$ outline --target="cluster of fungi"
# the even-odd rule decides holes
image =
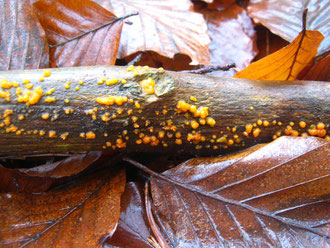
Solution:
[[[173,103],[172,107],[163,106],[158,110],[154,111],[154,118],[146,119],[143,115],[143,102],[131,96],[123,95],[102,95],[93,99],[95,107],[84,111],[84,115],[90,117],[92,122],[98,120],[106,123],[110,123],[118,118],[125,118],[125,124],[120,133],[111,136],[113,140],[106,140],[102,147],[104,149],[110,148],[114,149],[127,147],[129,143],[154,146],[162,145],[164,147],[174,144],[180,146],[187,144],[193,144],[196,149],[207,148],[212,149],[227,148],[234,145],[246,146],[244,140],[257,137],[269,127],[274,126],[278,127],[277,131],[271,135],[274,140],[283,135],[298,136],[317,136],[330,140],[327,130],[328,125],[322,122],[310,123],[306,120],[285,123],[275,120],[257,120],[253,123],[248,123],[244,126],[220,127],[217,122],[210,114],[213,110],[206,106],[200,106],[197,96],[191,96]],[[2,133],[12,133],[18,135],[37,135],[42,138],[68,140],[71,135],[69,131],[59,133],[53,125],[49,125],[50,130],[26,130],[20,127],[20,122],[27,119],[30,109],[43,101],[43,105],[56,103],[59,109],[53,113],[46,112],[40,113],[40,120],[54,122],[59,118],[60,114],[69,115],[74,113],[74,107],[70,106],[72,99],[65,97],[59,101],[54,95],[56,88],[47,88],[50,84],[41,85],[53,76],[51,70],[45,69],[39,79],[37,88],[29,79],[23,79],[19,82],[11,81],[5,78],[0,78],[0,101],[25,105],[25,114],[21,112],[16,115],[14,109],[5,109],[0,115]],[[157,80],[151,76],[138,81],[141,94],[147,97],[152,96],[156,97],[155,87],[157,86]],[[126,85],[129,78],[109,78],[103,77],[93,82],[99,87],[111,87],[119,84]],[[130,73],[133,78],[145,72],[163,72],[163,68],[151,69],[147,66],[141,67],[130,66],[125,69],[125,73]],[[92,130],[77,133],[79,137],[85,140],[92,140],[101,134],[105,139],[111,135],[103,130]],[[84,81],[79,80],[75,82],[62,82],[64,93],[71,90],[79,92],[83,86],[89,87]],[[202,129],[206,127],[215,129],[213,133],[208,132],[205,136]],[[185,120],[178,123],[174,120],[175,116],[183,116]],[[253,111],[255,107],[251,106],[249,110]],[[151,123],[158,119],[160,123]],[[111,124],[109,130],[111,133]]]

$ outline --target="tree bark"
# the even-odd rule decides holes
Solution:
[[[268,142],[282,134],[299,135],[306,133],[326,137],[329,126],[329,101],[330,97],[329,82],[297,81],[290,82],[276,81],[259,81],[240,79],[215,77],[150,69],[133,69],[129,71],[123,67],[84,67],[52,69],[50,77],[44,77],[44,81],[39,81],[44,70],[16,71],[0,72],[0,78],[19,83],[18,87],[2,90],[11,94],[10,99],[0,98],[1,127],[0,132],[0,156],[13,155],[77,152],[92,150],[101,150],[118,149],[126,152],[147,151],[192,153],[202,155],[216,155],[250,146],[262,142]],[[27,106],[26,102],[18,102],[18,97],[23,95],[26,87],[22,82],[27,78],[33,86],[29,91],[33,92],[39,85],[43,91],[43,96],[37,103]],[[119,96],[126,97],[111,105],[100,104],[96,99],[110,96]],[[142,81],[151,83],[150,78],[155,81],[154,94],[148,94],[140,83]],[[111,85],[106,85],[106,81],[102,83],[102,78],[127,80]],[[324,131],[318,132],[309,131],[320,122],[324,123]],[[53,87],[54,91],[49,97],[55,97],[55,102],[45,96]],[[15,94],[18,88],[22,89],[23,93]],[[208,116],[204,108],[208,108]],[[318,129],[322,130],[321,123]]]

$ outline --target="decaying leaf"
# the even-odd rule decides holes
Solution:
[[[234,77],[238,78],[242,78],[260,80],[292,80],[296,79],[298,75],[310,62],[317,53],[317,49],[324,37],[320,32],[307,30],[308,31],[302,31],[292,43],[276,52],[258,61],[251,64],[245,69],[237,73]]]
[[[296,137],[282,137],[267,145],[255,148],[237,155],[214,158],[199,158],[190,160],[159,175],[154,174],[151,184],[154,214],[170,244],[174,247],[211,247],[215,246],[224,247],[324,247],[329,246],[329,183],[330,175],[328,155],[330,150],[330,143],[315,137],[300,138]]]
[[[310,1],[292,0],[289,1],[285,0],[249,0],[248,10],[249,16],[253,18],[256,23],[260,22],[274,33],[291,42],[294,40],[301,30],[301,17],[304,10],[308,7],[307,24],[307,30],[319,30],[325,37],[319,48],[319,54],[322,54],[330,49],[330,28],[329,30],[330,15],[329,11],[330,7],[330,2],[327,0],[314,0]]]
[[[83,171],[92,164],[96,162],[102,160],[99,158],[107,156],[100,151],[99,152],[95,151],[96,152],[88,152],[85,154],[74,155],[53,163],[47,163],[42,165],[27,169],[22,168],[18,169],[11,169],[0,166],[0,192],[44,192],[48,190],[55,182],[64,177],[68,180],[72,179],[72,175],[73,176]],[[24,160],[20,161],[23,165]],[[63,183],[63,180],[60,182]]]
[[[152,232],[149,225],[145,209],[144,199],[143,194],[143,186],[138,183],[129,182],[126,186],[125,192],[123,194],[121,200],[121,212],[120,217],[118,222],[118,226],[113,236],[106,241],[107,244],[118,247],[143,248],[153,248],[153,246],[149,243],[148,238],[152,237]]]
[[[34,69],[48,67],[49,63],[48,56],[48,46],[44,30],[42,28],[37,18],[33,12],[29,0],[0,0],[1,25],[0,32],[0,70]]]
[[[0,194],[0,217],[1,221],[0,230],[0,247],[7,247],[99,247],[106,237],[112,234],[116,227],[120,213],[120,197],[125,187],[125,171],[115,172],[113,169],[106,172],[102,171],[96,174],[90,175],[79,183],[72,186],[50,191],[46,193],[38,194],[14,193]]]
[[[121,30],[122,28],[122,21],[117,21],[110,25],[105,26],[93,32],[88,32],[105,24],[115,21],[116,17],[110,12],[92,1],[88,0],[67,1],[63,0],[54,1],[50,0],[41,0],[34,3],[34,7],[41,24],[45,29],[49,45],[54,46],[50,50],[51,67],[83,66],[92,65],[114,65],[117,56]],[[85,33],[87,34],[61,45],[60,44],[70,39]]]
[[[132,25],[124,25],[119,50],[119,57],[123,58],[140,51],[152,50],[164,56],[171,58],[177,53],[189,55],[192,60],[191,64],[209,64],[210,56],[209,58],[208,46],[210,41],[207,32],[207,27],[202,15],[191,11],[192,7],[191,1],[187,0],[182,0],[178,1],[174,0],[161,0],[157,1],[149,0],[125,0],[121,1],[105,0],[94,0],[118,16],[121,16],[138,11],[140,15],[130,18]]]
[[[207,21],[208,29],[208,33],[211,39],[211,42],[209,47],[211,59],[210,62],[213,65],[222,65],[235,63],[237,68],[243,69],[249,65],[251,61],[257,53],[256,49],[254,28],[251,20],[245,10],[234,4],[222,11],[212,11],[207,9],[203,11],[205,20]],[[232,70],[226,73],[220,72],[222,76],[233,76],[236,72]],[[214,74],[218,73],[211,73]]]
[[[329,54],[323,58],[320,59],[315,61],[314,62],[303,75],[300,74],[297,79],[306,80],[327,81],[330,81],[330,54]]]

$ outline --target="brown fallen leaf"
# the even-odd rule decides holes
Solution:
[[[14,193],[0,194],[0,217],[1,221],[0,230],[0,247],[99,247],[106,238],[113,233],[117,225],[120,213],[120,197],[125,187],[125,170],[118,172],[112,170],[107,170],[89,176],[79,183],[74,185],[45,193],[39,194]]]
[[[314,62],[302,76],[301,73],[298,77],[298,79],[305,80],[326,81],[330,81],[330,54],[328,54],[328,55],[315,61]]]
[[[288,42],[279,36],[271,32],[265,27],[261,25],[257,25],[255,28],[257,35],[257,40],[258,54],[254,57],[253,62],[257,61],[275,52],[288,45],[289,45],[289,42]]]
[[[116,16],[102,7],[92,1],[88,0],[67,1],[63,0],[54,1],[48,0],[40,0],[33,4],[34,7],[41,24],[45,30],[50,47],[50,61],[51,67],[85,66],[90,65],[114,65],[117,55],[122,25],[122,21],[116,21]],[[107,23],[112,23],[101,28],[93,32],[89,32]],[[84,35],[78,38],[61,45],[62,43],[80,35]]]
[[[210,63],[213,65],[222,65],[235,63],[236,67],[243,69],[248,66],[257,53],[257,50],[255,42],[256,38],[254,28],[251,20],[245,10],[235,4],[234,4],[224,10],[218,11],[203,9],[202,12],[207,23],[208,29],[208,33],[211,39],[211,42],[209,46],[210,56],[211,56]],[[235,73],[234,69],[227,72],[217,71],[210,75],[227,76],[233,76]]]
[[[329,219],[329,163],[328,156],[330,149],[330,143],[315,137],[300,138],[296,137],[282,137],[260,148],[248,153],[235,159],[230,157],[192,159],[162,174],[152,173],[151,186],[154,214],[170,244],[175,247],[200,247],[204,246],[235,247],[326,247],[330,245],[329,236],[330,232]]]
[[[152,237],[152,232],[150,227],[148,221],[145,209],[144,199],[143,194],[143,184],[132,182],[127,183],[125,191],[122,196],[121,201],[121,212],[120,217],[118,222],[118,226],[113,236],[106,240],[106,244],[118,247],[143,248],[153,248],[153,246],[149,243],[148,238]]]
[[[140,15],[130,18],[132,25],[125,25],[123,28],[119,50],[119,58],[123,58],[140,51],[146,51],[151,50],[156,52],[163,56],[171,58],[178,53],[187,54],[192,60],[191,65],[202,64],[209,64],[210,56],[209,58],[208,46],[210,41],[207,32],[207,27],[202,15],[192,11],[192,3],[188,0],[183,0],[179,1],[173,0],[161,0],[157,1],[149,0],[125,0],[121,1],[105,0],[94,0],[98,3],[117,15],[121,16],[138,11]]]
[[[49,63],[48,54],[48,46],[45,33],[33,11],[29,0],[0,0],[0,12],[2,16],[0,32],[0,70],[34,69],[48,67]]]
[[[93,164],[104,162],[105,158],[109,159],[112,156],[103,152],[92,151],[85,154],[74,155],[52,163],[46,163],[32,168],[26,169],[22,168],[18,169],[11,169],[0,166],[0,192],[45,192],[58,181],[64,182],[61,180],[57,180],[65,177],[65,181],[71,180],[73,176],[85,170]],[[24,160],[20,160],[21,164],[24,165]]]
[[[317,53],[317,49],[320,43],[324,37],[320,32],[307,30],[308,31],[302,31],[292,43],[276,52],[258,61],[251,64],[245,69],[237,73],[234,77],[237,78],[253,79],[258,80],[295,80],[300,72],[308,65],[313,58]]]
[[[319,48],[319,54],[322,54],[330,49],[330,31],[329,27],[330,17],[329,12],[330,2],[326,0],[303,1],[299,0],[250,0],[247,9],[249,16],[257,23],[261,23],[268,28],[274,33],[280,36],[284,39],[290,42],[294,40],[301,30],[301,17],[305,9],[308,8],[307,25],[307,30],[317,30],[323,34],[325,38]]]

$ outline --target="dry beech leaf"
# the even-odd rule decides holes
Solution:
[[[237,78],[253,79],[258,80],[295,80],[300,72],[308,65],[313,58],[317,53],[317,49],[324,37],[320,32],[307,30],[300,33],[294,41],[287,46],[268,56],[267,56],[260,60],[251,64],[245,69],[237,73],[234,77]]]
[[[330,1],[326,0],[314,0],[310,1],[292,0],[250,0],[247,10],[248,10],[249,16],[253,18],[256,23],[261,23],[268,28],[274,33],[291,42],[294,40],[301,30],[301,18],[304,10],[308,7],[307,24],[307,30],[319,30],[325,37],[319,48],[319,54],[322,54],[330,49],[330,31],[329,27],[330,17]]]
[[[33,4],[40,22],[45,29],[48,41],[52,47],[72,38],[81,35],[110,22],[114,21],[116,17],[112,13],[90,0],[79,0],[73,1],[59,0],[55,1],[49,0],[39,0]],[[63,45],[57,46],[50,49],[51,67],[85,66],[94,65],[114,65],[117,56],[122,26],[122,21],[117,22],[82,36],[79,38],[68,42]]]
[[[330,232],[329,219],[329,164],[328,155],[330,151],[330,142],[314,137],[301,138],[297,137],[282,137],[269,144],[252,149],[239,154],[217,158],[200,158],[190,160],[151,179],[151,187],[154,215],[159,222],[164,235],[173,247],[324,247],[329,246],[329,236]]]
[[[0,232],[0,247],[7,247],[100,247],[102,242],[107,236],[112,235],[117,225],[120,213],[120,197],[125,187],[125,171],[115,172],[113,169],[106,172],[102,171],[97,174],[91,174],[79,183],[72,186],[50,191],[46,193],[38,194],[14,193],[0,194],[0,217],[1,221]]]
[[[29,0],[0,0],[0,12],[2,16],[0,32],[0,70],[7,70],[30,69],[49,67],[48,52],[48,46],[44,30],[42,28],[37,18],[33,12]]]
[[[211,42],[209,47],[211,59],[210,62],[213,65],[222,65],[235,63],[238,68],[243,69],[248,66],[256,54],[257,54],[255,42],[255,34],[252,22],[245,10],[235,4],[222,11],[203,10],[205,20],[207,21],[208,29],[208,33],[211,39]],[[236,73],[234,70],[230,70],[224,74],[228,76],[232,76]],[[223,72],[210,73],[216,75],[219,73],[223,76],[224,72]]]
[[[204,19],[202,15],[191,11],[192,7],[190,0],[161,0],[157,1],[149,0],[125,0],[121,1],[107,0],[94,0],[118,16],[121,16],[138,11],[140,15],[129,18],[133,25],[124,25],[119,49],[119,57],[123,58],[137,52],[151,50],[156,52],[163,56],[171,58],[178,53],[187,54],[192,60],[191,65],[200,64],[209,64],[210,57],[209,56],[208,46],[210,41],[207,32],[207,27]]]
[[[315,62],[308,70],[303,76],[298,76],[299,79],[304,80],[326,81],[330,81],[330,54],[328,54],[328,55],[321,59],[316,61]]]
[[[150,227],[148,221],[145,209],[143,190],[143,186],[139,183],[131,182],[127,183],[125,191],[122,196],[121,201],[121,212],[120,217],[118,222],[118,226],[113,236],[106,241],[106,244],[118,247],[143,248],[154,248],[147,239],[152,236],[152,232]]]
[[[56,162],[51,163],[47,163],[42,165],[27,169],[22,168],[20,169],[11,169],[0,166],[0,192],[44,192],[48,190],[53,184],[63,177],[67,177],[66,180],[70,180],[71,177],[81,172],[96,162],[105,161],[100,157],[105,157],[110,158],[102,152],[92,151],[85,154],[78,155],[74,155]]]

